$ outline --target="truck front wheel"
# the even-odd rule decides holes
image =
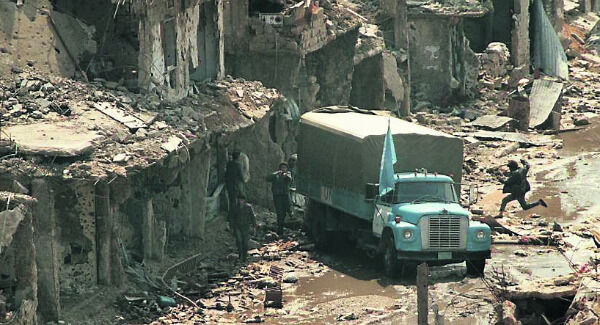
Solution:
[[[486,260],[484,259],[481,259],[477,260],[468,260],[466,261],[467,267],[467,275],[471,277],[483,277],[485,268]]]
[[[397,277],[400,264],[397,258],[397,252],[394,243],[394,239],[392,234],[388,233],[383,237],[383,266],[385,275],[391,278]]]

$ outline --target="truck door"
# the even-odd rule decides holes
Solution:
[[[381,197],[376,201],[374,214],[372,222],[372,230],[373,234],[377,237],[381,237],[385,223],[387,222],[388,218],[392,211],[391,201],[393,192],[388,193],[388,194]]]

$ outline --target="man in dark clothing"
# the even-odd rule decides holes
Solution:
[[[255,215],[251,205],[245,200],[245,196],[242,192],[238,198],[235,210],[231,217],[231,224],[236,243],[238,250],[239,258],[241,262],[246,262],[247,257],[249,234],[251,225],[254,230],[256,225]]]
[[[507,204],[513,200],[517,200],[523,209],[524,211],[540,205],[547,207],[545,201],[541,199],[536,202],[531,203],[527,203],[525,199],[525,195],[530,189],[530,185],[527,180],[527,176],[530,166],[525,160],[521,159],[523,166],[522,168],[518,168],[518,163],[513,160],[509,161],[508,166],[510,170],[509,178],[504,181],[503,193],[509,193],[509,195],[503,198],[500,207],[500,216],[502,215]]]
[[[231,226],[232,219],[232,215],[236,210],[236,206],[238,202],[240,195],[245,196],[243,171],[242,164],[239,158],[240,156],[240,151],[234,151],[231,156],[231,158],[228,162],[226,167],[225,178],[226,190],[227,190],[229,206],[228,215],[228,220]]]
[[[273,199],[277,216],[278,232],[279,236],[283,235],[283,227],[286,215],[291,212],[290,209],[290,186],[292,179],[290,172],[288,170],[288,163],[282,162],[279,166],[279,170],[266,177],[268,182],[273,183],[271,188],[273,196]]]

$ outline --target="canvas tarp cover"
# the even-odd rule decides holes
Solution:
[[[377,183],[378,179],[384,140],[387,130],[389,120],[393,136],[398,161],[395,166],[395,172],[411,172],[418,168],[425,168],[431,173],[436,172],[447,175],[452,175],[455,182],[460,183],[462,174],[463,152],[463,143],[461,139],[453,136],[395,118],[390,118],[379,115],[349,111],[337,113],[330,107],[323,112],[318,110],[304,114],[301,119],[298,142],[298,180],[309,182],[358,193],[364,193],[365,183]]]

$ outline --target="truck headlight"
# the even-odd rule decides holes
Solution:
[[[414,233],[410,230],[405,230],[403,233],[403,235],[404,239],[408,239],[412,238],[413,234]]]
[[[476,238],[479,240],[483,240],[485,237],[485,232],[482,230],[480,230],[476,232]]]

